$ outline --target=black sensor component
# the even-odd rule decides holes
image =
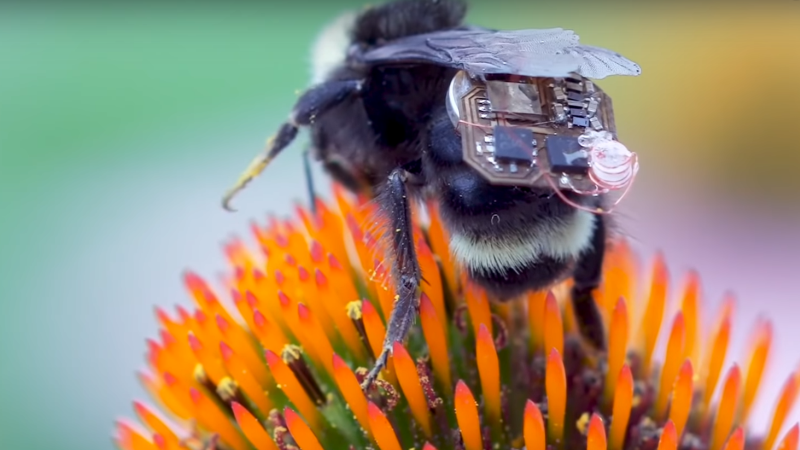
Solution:
[[[570,108],[570,115],[574,117],[586,117],[587,114],[585,109]]]
[[[568,90],[567,95],[568,100],[579,101],[580,101],[584,100],[584,96],[582,94],[570,91],[569,92]]]
[[[546,150],[552,173],[583,174],[588,173],[589,167],[586,149],[579,144],[577,136],[565,136],[551,135],[546,138]]]
[[[584,127],[588,127],[589,125],[589,119],[588,119],[584,117],[573,117],[573,125]]]
[[[494,155],[496,159],[527,163],[533,163],[533,143],[534,137],[531,129],[503,126],[493,126],[494,134],[494,144],[495,150]]]

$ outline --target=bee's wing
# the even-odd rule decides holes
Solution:
[[[578,36],[572,31],[559,28],[498,31],[475,27],[470,29],[451,30],[410,36],[396,40],[366,52],[359,57],[366,64],[427,63],[445,66],[483,74],[498,73],[528,76],[563,77],[573,73],[589,78],[601,79],[611,75],[638,75],[642,72],[638,65],[617,53],[603,48],[580,45]]]

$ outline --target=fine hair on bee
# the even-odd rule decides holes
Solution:
[[[312,50],[312,85],[298,99],[287,119],[225,197],[222,205],[229,209],[230,199],[257,175],[294,139],[301,127],[310,132],[310,153],[333,179],[350,190],[372,198],[384,225],[385,260],[390,266],[390,287],[396,295],[382,351],[363,383],[366,389],[384,367],[395,343],[404,340],[417,316],[422,276],[414,246],[410,201],[427,200],[434,201],[450,237],[450,250],[470,280],[499,301],[507,301],[533,290],[545,289],[571,276],[574,281],[570,297],[584,341],[598,349],[605,348],[603,323],[591,292],[600,285],[606,241],[609,233],[609,216],[591,212],[606,206],[605,195],[583,195],[575,190],[544,185],[497,183],[466,161],[461,128],[455,126],[447,102],[450,85],[459,73],[507,74],[538,77],[602,78],[612,74],[638,75],[639,67],[610,50],[580,45],[572,31],[558,29],[503,32],[464,24],[467,6],[461,0],[397,0],[338,17],[321,32]]]

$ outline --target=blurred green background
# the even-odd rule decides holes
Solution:
[[[319,28],[342,9],[361,6],[361,1],[335,2],[3,2],[0,6],[0,329],[0,449],[108,449],[114,418],[131,414],[130,399],[143,397],[133,372],[143,364],[144,338],[156,332],[152,306],[188,302],[179,283],[180,270],[189,267],[211,278],[224,266],[218,243],[231,233],[244,233],[250,218],[264,218],[267,209],[285,212],[304,195],[298,144],[236,201],[240,214],[225,214],[218,199],[284,117],[309,78],[309,48]],[[585,43],[613,48],[642,65],[642,77],[606,79],[601,83],[613,98],[620,135],[628,147],[639,152],[642,166],[636,189],[623,214],[640,249],[664,248],[677,275],[690,266],[701,269],[712,305],[728,287],[741,294],[743,304],[737,321],[739,346],[755,313],[764,312],[775,318],[778,342],[772,370],[776,378],[765,385],[760,411],[770,411],[781,382],[800,356],[790,343],[800,335],[795,324],[800,309],[795,281],[800,243],[798,106],[800,102],[800,1],[642,4],[630,2],[513,2],[472,1],[471,22],[502,28],[559,27],[575,29]]]

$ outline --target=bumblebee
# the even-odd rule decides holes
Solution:
[[[602,320],[591,293],[601,282],[602,265],[609,228],[608,214],[629,188],[638,169],[637,157],[617,140],[611,100],[592,80],[614,75],[639,76],[641,67],[616,52],[580,44],[576,33],[559,28],[502,31],[465,24],[466,4],[458,0],[398,0],[339,17],[322,33],[314,50],[314,84],[298,98],[290,115],[222,201],[227,210],[232,197],[263,170],[295,138],[301,126],[310,130],[312,155],[338,183],[374,199],[386,222],[386,260],[391,266],[391,283],[397,295],[382,351],[363,383],[366,389],[385,365],[394,342],[404,340],[417,314],[421,275],[413,243],[409,201],[427,198],[437,203],[444,226],[449,232],[451,252],[471,280],[499,301],[508,301],[529,291],[544,289],[570,276],[574,281],[571,296],[580,330],[586,341],[601,350],[605,346]]]

